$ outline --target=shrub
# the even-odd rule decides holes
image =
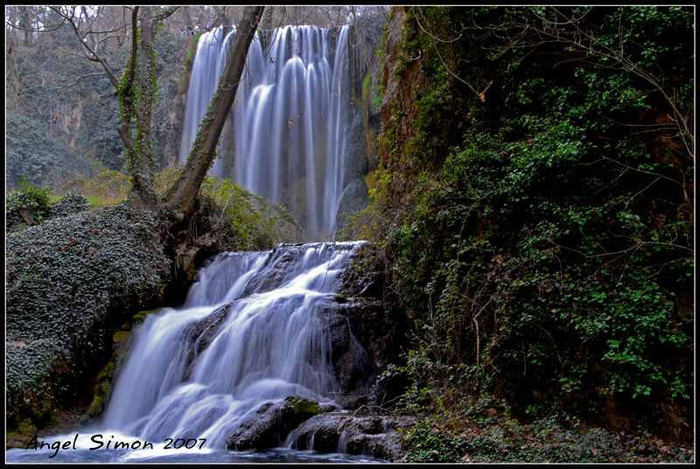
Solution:
[[[125,174],[118,171],[104,168],[98,173],[91,177],[79,176],[65,184],[62,188],[63,191],[73,192],[77,192],[87,199],[91,207],[102,207],[115,205],[125,201],[131,189],[131,185],[130,178]]]
[[[18,184],[18,190],[12,191],[7,194],[6,205],[6,216],[7,230],[28,225],[34,225],[40,223],[47,214],[51,200],[51,194],[50,189],[36,186],[30,183],[25,178]]]

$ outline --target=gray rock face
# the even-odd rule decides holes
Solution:
[[[341,230],[346,224],[350,215],[359,211],[366,207],[369,201],[369,197],[367,188],[363,178],[359,177],[351,181],[344,189],[339,204],[337,220],[337,229]]]
[[[390,296],[385,291],[385,267],[382,253],[374,246],[367,244],[358,251],[350,266],[343,274],[341,293],[342,302],[336,306],[335,311],[346,319],[346,324],[354,339],[365,352],[369,365],[363,364],[364,370],[359,380],[355,381],[350,380],[350,394],[360,398],[354,404],[341,400],[349,409],[365,403],[382,406],[403,392],[404,386],[400,376],[384,375],[389,366],[400,361],[399,354],[405,342],[406,318],[403,312],[393,307]],[[343,370],[344,360],[339,360],[336,366],[336,375],[341,376],[352,374]],[[339,341],[332,349],[338,353],[343,350],[343,342]]]
[[[353,333],[352,317],[362,316],[362,312],[355,310],[361,307],[360,303],[353,301],[346,301],[342,297],[327,301],[320,312],[321,318],[328,334],[331,352],[331,360],[339,390],[334,399],[344,407],[354,408],[366,401],[366,397],[377,370],[376,366],[371,357]]]
[[[184,379],[188,379],[193,369],[196,359],[208,346],[214,338],[217,331],[228,315],[230,305],[225,305],[220,307],[210,315],[204,319],[191,325],[187,333],[186,340],[193,345],[188,349],[188,353]]]
[[[84,392],[91,378],[111,355],[111,335],[135,311],[162,304],[166,286],[171,275],[170,262],[157,241],[155,222],[149,213],[131,211],[125,206],[86,211],[53,219],[7,236],[6,249],[7,310],[6,315],[6,343],[8,427],[12,427],[28,417],[38,425],[46,421],[54,410]]]
[[[320,312],[321,319],[328,332],[331,352],[331,361],[339,391],[333,397],[337,403],[344,407],[353,409],[366,403],[373,383],[382,364],[382,357],[370,351],[377,349],[378,344],[374,341],[378,336],[365,333],[365,328],[378,332],[372,325],[372,319],[376,316],[385,313],[382,302],[353,298],[349,299],[339,296],[326,302]]]
[[[346,413],[329,413],[315,416],[305,422],[290,434],[288,440],[293,448],[301,450],[313,450],[321,452],[344,452],[352,454],[369,456],[390,461],[398,461],[404,454],[401,437],[397,429],[410,425],[413,421],[412,417],[402,416],[389,417],[385,416],[356,416]]]
[[[255,449],[262,450],[280,446],[291,431],[302,423],[320,412],[319,404],[313,401],[289,395],[284,401],[277,403],[269,402],[262,405],[255,411],[250,413],[243,422],[228,439],[227,448],[234,450],[246,450]]]
[[[364,134],[364,126],[361,106],[353,105],[350,110],[350,120],[347,143],[345,167],[344,168],[343,180],[346,185],[351,181],[362,177],[366,172],[366,159],[367,149]]]

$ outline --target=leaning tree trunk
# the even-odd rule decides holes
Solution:
[[[243,71],[248,50],[265,7],[246,7],[230,51],[228,62],[221,78],[216,92],[210,103],[206,114],[200,125],[198,133],[185,166],[179,178],[170,189],[166,207],[171,213],[174,219],[181,220],[188,218],[195,210],[195,203],[201,185],[216,155],[216,148],[227,117],[234,101],[239,81]]]

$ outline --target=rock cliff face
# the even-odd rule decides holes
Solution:
[[[358,250],[350,266],[343,275],[341,293],[325,314],[333,339],[333,357],[336,374],[344,394],[339,402],[348,407],[356,407],[363,404],[381,402],[384,397],[376,395],[379,376],[390,364],[397,362],[405,340],[406,320],[404,313],[395,307],[389,296],[385,292],[385,272],[380,250],[368,244]]]
[[[385,40],[384,61],[381,85],[384,89],[380,113],[381,133],[378,139],[378,152],[382,167],[392,174],[392,185],[389,189],[392,202],[395,207],[394,214],[398,216],[400,207],[410,206],[410,194],[415,170],[404,156],[412,151],[412,140],[416,135],[415,123],[421,115],[418,103],[422,92],[429,84],[422,68],[424,58],[422,53],[407,58],[404,52],[403,34],[406,29],[407,18],[406,7],[394,7],[388,23]]]
[[[166,288],[171,275],[171,264],[156,239],[157,230],[153,218],[148,214],[129,210],[125,205],[106,209],[82,212],[52,219],[42,224],[8,235],[6,244],[7,320],[7,424],[11,431],[20,426],[30,429],[43,426],[52,420],[57,409],[75,404],[88,395],[91,379],[112,354],[112,335],[135,311],[164,303]]]
[[[377,161],[375,140],[379,130],[378,107],[374,105],[378,90],[380,63],[376,53],[382,33],[381,29],[383,22],[377,18],[366,18],[353,24],[350,34],[350,114],[348,132],[346,139],[346,158],[343,179],[344,188],[338,205],[337,230],[341,230],[348,224],[348,216],[361,210],[366,206],[369,200],[368,189],[364,177],[376,167]]]

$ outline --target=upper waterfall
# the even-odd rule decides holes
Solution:
[[[308,238],[324,238],[334,234],[340,198],[346,183],[344,177],[349,118],[350,80],[348,49],[349,26],[333,29],[310,26],[286,26],[273,30],[269,45],[265,46],[259,34],[252,41],[235,101],[220,141],[218,156],[211,170],[212,175],[230,178],[255,193],[288,207],[306,230]],[[202,35],[199,41],[190,79],[179,159],[185,162],[226,63],[228,46],[235,35],[235,30],[225,35],[223,28],[219,27]]]

